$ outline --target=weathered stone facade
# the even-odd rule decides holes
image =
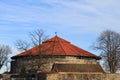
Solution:
[[[17,58],[17,59],[12,61],[11,64],[11,72],[14,73],[19,73],[22,67],[25,67],[27,71],[31,69],[32,65],[35,66],[35,65],[38,66],[39,64],[40,63],[35,60],[37,60],[41,61],[41,59],[43,63],[44,63],[46,64],[42,64],[39,70],[41,70],[43,72],[51,72],[52,67],[54,63],[62,63],[67,64],[71,63],[80,64],[97,64],[96,60],[94,59],[88,59],[90,58],[85,59],[81,59],[77,57],[69,56],[64,57],[66,56],[62,57],[64,56],[55,56],[57,57],[53,56],[55,57],[51,56],[47,56],[49,57],[44,57],[39,60],[39,57],[35,57],[31,59],[32,58],[27,57]]]

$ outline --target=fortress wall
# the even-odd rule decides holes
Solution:
[[[76,74],[72,73],[74,74],[47,74],[46,79],[47,80],[120,80],[120,74]]]
[[[16,59],[12,62],[10,63],[12,63],[11,66],[15,66],[10,68],[14,68],[10,70],[13,70],[10,72],[15,73],[19,73],[22,67],[25,67],[27,71],[28,70],[32,68],[31,67],[35,66],[33,67],[37,68],[37,65],[42,63],[42,65],[40,69],[38,70],[46,71],[50,72],[54,63],[63,63],[67,64],[71,63],[76,64],[96,64],[97,63],[96,60],[92,59],[80,59],[77,57],[68,56],[64,57],[58,56],[56,57],[52,57],[38,59],[40,58],[38,57],[31,58],[27,57],[23,57]]]

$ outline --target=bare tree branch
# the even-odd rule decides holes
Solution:
[[[0,45],[0,70],[3,65],[4,65],[8,58],[8,56],[11,52],[11,48],[9,46],[5,45]]]
[[[37,29],[36,31],[30,32],[29,36],[30,34],[30,38],[31,40],[33,45],[36,46],[42,44],[42,42],[43,42],[49,37],[45,35],[43,30],[41,29]]]
[[[26,41],[21,40],[17,40],[15,43],[15,47],[16,46],[18,50],[22,51],[26,51],[30,48],[30,44]]]

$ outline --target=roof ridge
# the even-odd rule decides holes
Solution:
[[[52,54],[53,54],[55,47],[56,41],[54,41],[53,43],[53,47]],[[54,39],[56,40],[56,38]]]
[[[61,42],[59,42],[61,47],[63,50],[65,54],[67,54],[62,45]]]
[[[61,37],[55,36],[58,38],[56,38],[58,41],[61,47],[65,54],[66,54],[66,53],[62,45],[61,46],[61,41],[59,41],[64,39],[59,38]],[[65,41],[66,41],[66,40],[65,39]]]

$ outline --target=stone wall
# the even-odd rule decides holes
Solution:
[[[106,80],[120,80],[120,74],[118,73],[114,74],[106,74]]]
[[[120,74],[46,74],[46,80],[120,80]]]
[[[39,59],[39,57],[32,57],[34,58],[30,57],[23,57],[15,59],[11,62],[11,72],[14,73],[19,73],[22,67],[25,67],[27,71],[31,69],[31,67],[34,68],[32,67],[37,68],[39,67],[37,67],[39,63],[40,64],[42,63],[40,62],[41,60],[43,64],[42,65],[40,69],[38,70],[49,71],[50,72],[54,63],[68,63],[83,64],[96,64],[96,60],[94,59],[79,59],[78,57],[68,56],[62,57],[64,56],[57,56],[53,57],[54,56],[50,57],[47,57]]]
[[[46,73],[42,74],[39,74],[39,76],[38,80],[120,80],[120,74],[58,74],[52,73],[44,74]],[[3,78],[0,78],[0,80],[22,80],[19,78],[10,78],[11,74],[3,74]],[[28,80],[27,78],[26,80]]]

